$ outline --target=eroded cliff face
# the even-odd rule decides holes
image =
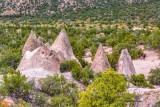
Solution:
[[[98,7],[106,6],[110,4],[118,3],[124,3],[128,4],[137,3],[147,2],[149,0],[100,0],[102,1],[96,0],[0,0],[0,14],[2,15],[6,15],[23,14],[37,14],[41,12],[41,13],[52,14],[59,12],[64,12],[66,10],[70,10],[75,11],[79,9],[84,9],[88,7],[92,8],[93,7],[100,8]]]

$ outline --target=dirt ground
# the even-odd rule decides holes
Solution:
[[[145,74],[143,75],[148,76],[150,71],[152,70],[150,69],[155,69],[156,67],[160,67],[160,59],[158,55],[158,52],[154,50],[155,51],[146,50],[143,52],[147,55],[146,56],[145,60],[137,59],[138,60],[133,60],[133,63],[137,74]]]

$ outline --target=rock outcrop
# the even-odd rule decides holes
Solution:
[[[69,40],[68,36],[65,30],[63,28],[60,33],[54,42],[52,46],[52,51],[53,49],[56,53],[57,52],[59,58],[61,62],[65,60],[74,60],[78,62],[79,62],[77,58],[76,58],[74,54],[70,43]]]
[[[135,105],[135,107],[158,107],[160,106],[155,104],[158,103],[160,100],[160,91],[158,92],[152,92],[154,91],[143,94],[145,95],[140,96],[138,100]]]
[[[40,35],[37,40],[38,43],[41,47],[43,44],[43,39]]]
[[[69,82],[72,83],[72,82],[76,84],[78,88],[79,91],[84,91],[86,87],[81,83],[73,78],[72,74],[70,73],[72,72],[67,72],[60,74],[65,77],[64,78]]]
[[[160,88],[153,89],[145,88],[130,88],[126,90],[128,91],[126,92],[130,92],[129,93],[138,95],[138,96],[135,100],[135,106],[133,107],[160,107],[157,105],[158,106],[154,106],[156,103],[160,101]]]
[[[31,52],[30,51],[26,51],[26,52],[23,57],[17,69],[18,70],[22,72],[27,70],[34,69],[41,69],[46,70],[52,73],[59,73],[60,71],[60,61],[58,57],[56,52],[52,50],[50,50],[46,45],[42,45],[44,46],[38,48]]]
[[[24,55],[26,51],[30,51],[30,52],[43,45],[43,39],[40,37],[37,39],[36,35],[34,31],[31,31],[29,37],[26,42],[22,50],[22,55]]]
[[[91,69],[95,72],[97,73],[100,72],[104,71],[108,68],[110,68],[110,64],[107,57],[102,45],[103,44],[100,44],[96,53],[95,57],[91,66]]]
[[[119,74],[123,74],[124,75],[128,78],[133,74],[137,74],[136,73],[132,60],[130,55],[129,54],[128,50],[127,49],[123,49],[121,52],[121,53],[118,63],[117,70]]]

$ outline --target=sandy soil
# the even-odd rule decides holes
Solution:
[[[144,53],[146,53],[146,59],[145,60],[137,59],[138,60],[133,60],[133,63],[137,74],[145,74],[143,75],[148,76],[150,71],[152,70],[150,69],[155,69],[156,67],[160,67],[160,59],[158,55],[158,52],[157,51],[153,51],[145,50]]]

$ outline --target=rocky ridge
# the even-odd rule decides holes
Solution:
[[[5,15],[26,14],[32,14],[30,15],[36,14],[40,14],[44,13],[49,15],[61,12],[68,10],[76,11],[80,9],[93,8],[93,7],[96,8],[108,6],[112,4],[124,4],[141,3],[149,1],[147,0],[100,0],[102,1],[96,0],[53,0],[55,1],[51,0],[0,0],[0,9],[1,9],[0,13],[2,16]]]

